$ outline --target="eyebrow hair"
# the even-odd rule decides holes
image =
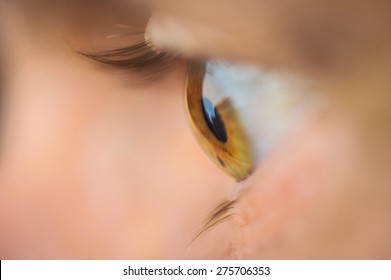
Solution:
[[[207,231],[217,225],[224,222],[229,220],[236,214],[232,212],[237,202],[237,198],[233,200],[228,200],[221,203],[211,212],[205,224],[198,234],[194,237],[190,244],[192,243]]]

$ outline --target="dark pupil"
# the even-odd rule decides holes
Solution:
[[[203,98],[202,103],[202,105],[204,116],[209,128],[213,133],[218,140],[224,143],[228,142],[227,141],[227,136],[224,124],[217,110],[217,109],[211,102],[208,98]]]

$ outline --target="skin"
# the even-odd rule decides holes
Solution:
[[[290,1],[270,3],[263,1],[164,1],[164,5],[155,6],[147,34],[157,47],[177,51],[188,57],[221,57],[233,60],[254,62],[272,69],[288,69],[310,77],[323,89],[326,104],[305,122],[286,133],[246,181],[236,184],[212,164],[197,145],[186,121],[183,103],[184,64],[178,61],[171,71],[156,82],[140,83],[144,75],[107,70],[80,56],[77,51],[110,49],[142,41],[144,35],[122,36],[107,41],[106,35],[124,32],[116,23],[144,28],[149,18],[136,18],[131,0],[128,9],[104,2],[94,3],[66,5],[57,10],[49,2],[42,0],[34,11],[22,0],[16,5],[6,1],[0,2],[0,42],[3,104],[0,198],[0,258],[104,258],[285,258],[390,258],[391,240],[389,169],[391,164],[389,144],[389,83],[387,77],[391,52],[385,35],[389,30],[386,2],[373,5],[364,1],[331,5],[329,1]],[[209,212],[221,202],[232,198],[238,198],[232,219],[216,226],[190,243],[202,227]],[[358,10],[353,14],[350,7]]]
[[[147,19],[134,17],[131,13],[124,13],[116,6],[85,2],[81,7],[76,0],[73,6],[67,6],[68,1],[58,9],[45,1],[37,8],[24,3],[15,4],[10,1],[1,1],[0,28],[3,82],[2,141],[0,188],[0,259],[129,259],[194,258],[200,252],[202,257],[222,256],[229,244],[228,239],[218,252],[209,253],[207,245],[199,244],[193,250],[188,249],[191,241],[201,228],[209,212],[219,203],[227,198],[234,183],[213,165],[198,146],[187,123],[183,103],[184,64],[176,61],[171,69],[149,81],[144,73],[125,72],[105,67],[80,55],[79,51],[107,50],[143,42],[143,32],[106,39],[107,34],[129,33],[129,29],[123,30],[122,25],[144,28]]]
[[[146,32],[156,47],[177,52],[189,57],[217,57],[254,63],[275,70],[287,70],[309,77],[321,90],[326,104],[302,125],[288,132],[261,163],[251,177],[236,188],[239,199],[235,212],[236,232],[232,255],[239,258],[326,259],[372,259],[390,258],[391,246],[390,232],[391,228],[390,209],[391,192],[389,187],[390,177],[387,171],[391,166],[389,117],[390,87],[389,77],[391,50],[389,36],[391,28],[389,13],[390,4],[385,1],[316,1],[297,0],[275,1],[182,1],[170,0],[154,3],[155,11]]]

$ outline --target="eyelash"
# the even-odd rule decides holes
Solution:
[[[237,202],[237,200],[228,200],[220,204],[212,211],[203,227],[200,231],[193,239],[191,243],[192,243],[207,231],[213,228],[219,224],[231,219],[235,214],[232,210],[234,209]]]
[[[157,51],[153,49],[147,41],[143,42],[132,46],[94,53],[80,53],[84,56],[90,59],[109,66],[124,70],[154,74],[164,73],[172,66],[177,57],[170,53]]]
[[[143,42],[132,46],[106,51],[95,53],[81,53],[83,56],[103,64],[117,68],[127,70],[138,72],[146,72],[158,74],[164,72],[173,65],[173,63],[178,57],[170,53],[157,51],[152,48],[148,41]],[[207,231],[221,223],[222,223],[230,219],[234,216],[233,210],[237,201],[235,200],[228,200],[218,205],[210,214],[206,222],[201,230],[194,238],[191,243],[197,239]]]

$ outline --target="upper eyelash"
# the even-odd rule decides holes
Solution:
[[[148,42],[146,41],[135,45],[122,48],[115,49],[107,51],[103,51],[94,53],[80,53],[84,56],[95,61],[111,66],[122,69],[127,70],[136,70],[140,71],[146,70],[155,72],[167,69],[175,59],[175,56],[166,52],[157,52],[156,50],[152,49]]]

